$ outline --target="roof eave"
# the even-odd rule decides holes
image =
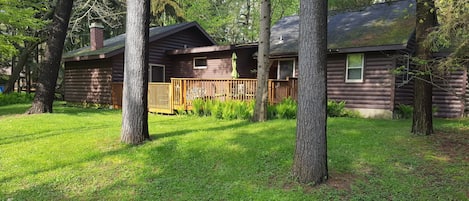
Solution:
[[[407,48],[407,44],[397,44],[395,45],[391,45],[373,46],[359,47],[339,48],[330,48],[326,50],[328,50],[328,54],[351,53],[366,52],[387,51],[404,50]],[[283,53],[279,53],[271,54],[270,57],[272,59],[289,58],[298,56],[298,52],[287,52]]]
[[[98,55],[94,55],[80,56],[76,56],[68,57],[61,59],[65,62],[67,62],[80,61],[89,60],[104,59],[109,57],[105,54],[100,54]]]
[[[327,50],[331,53],[345,53],[364,52],[383,51],[390,51],[399,50],[403,50],[407,48],[407,44],[397,44],[393,45],[389,45],[373,46],[358,47],[338,48],[330,48]]]
[[[231,50],[233,49],[233,46],[229,45],[224,45],[226,46],[209,46],[190,48],[179,49],[173,50],[169,50],[165,52],[169,55],[176,55],[193,54],[202,53],[215,52]]]
[[[173,30],[160,34],[158,34],[154,36],[149,38],[149,43],[150,43],[163,38],[171,35],[178,32],[189,28],[194,27],[198,28],[201,33],[214,45],[216,45],[216,43],[213,38],[211,38],[207,32],[196,22],[192,22]],[[123,46],[117,49],[103,54],[95,55],[79,56],[75,56],[64,58],[63,59],[64,62],[75,61],[89,60],[98,59],[104,59],[123,53],[125,50],[125,45],[123,45]]]
[[[189,48],[170,50],[166,51],[166,54],[171,55],[178,55],[193,54],[204,53],[217,52],[242,49],[256,48],[258,47],[257,43],[253,43],[251,44],[231,45],[225,45],[217,46],[219,45],[208,46]]]

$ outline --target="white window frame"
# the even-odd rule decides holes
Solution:
[[[346,65],[345,78],[345,82],[348,83],[362,83],[364,79],[364,72],[365,54],[363,53],[355,53],[351,54],[347,54],[346,57]],[[351,56],[352,55],[361,55],[362,61],[362,62],[361,66],[350,67],[349,64],[349,56]],[[348,77],[349,73],[349,69],[361,69],[361,75],[360,79],[349,79]]]
[[[166,77],[165,72],[166,68],[165,70],[165,65],[159,64],[149,64],[149,75],[148,79],[149,77],[148,81],[151,82],[153,81],[151,81],[152,79],[152,71],[153,73],[152,68],[155,67],[162,67],[163,69],[163,82],[166,82]]]
[[[277,60],[277,79],[280,80],[280,66],[281,68],[280,62],[283,61],[293,61],[293,64],[292,77],[295,77],[296,71],[296,59],[292,58],[288,58],[290,59],[281,59]]]
[[[207,57],[194,57],[193,60],[193,69],[206,69],[208,64],[208,62]],[[207,65],[203,66],[196,66],[196,60],[201,60],[199,59],[203,59],[205,60]]]

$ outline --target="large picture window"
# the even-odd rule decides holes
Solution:
[[[196,69],[206,69],[207,67],[207,58],[205,57],[194,57],[193,60],[193,68]]]
[[[363,82],[364,59],[364,54],[349,54],[347,55],[346,68],[346,82]]]

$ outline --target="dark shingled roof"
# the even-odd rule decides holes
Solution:
[[[88,46],[75,50],[65,53],[62,58],[66,61],[76,61],[81,60],[96,59],[107,58],[123,52],[125,44],[125,34],[123,34],[104,40],[103,47],[97,50],[91,50],[89,45]],[[197,27],[213,44],[216,44],[214,40],[202,29],[198,23],[194,22],[188,22],[168,26],[160,27],[152,27],[149,34],[150,42],[157,40],[175,33],[185,29],[193,27]]]
[[[415,28],[415,0],[402,0],[392,2],[375,4],[358,11],[353,11],[330,14],[328,17],[328,49],[342,52],[363,51],[390,50],[405,49],[409,40],[413,33]],[[281,19],[271,28],[271,56],[290,56],[298,54],[299,22],[299,16],[290,16]]]

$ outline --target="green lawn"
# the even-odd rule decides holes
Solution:
[[[295,141],[295,120],[277,120],[255,124],[239,120],[232,121],[186,116],[173,116],[149,115],[150,131],[153,141],[134,147],[119,143],[121,115],[120,111],[71,108],[56,105],[54,114],[30,115],[19,115],[27,109],[27,105],[0,106],[0,200],[98,200],[469,200],[469,119],[457,120],[436,120],[435,124],[438,134],[428,137],[416,137],[409,134],[410,120],[384,120],[331,118],[328,122],[328,151],[330,179],[327,184],[316,187],[297,184],[290,175]]]

